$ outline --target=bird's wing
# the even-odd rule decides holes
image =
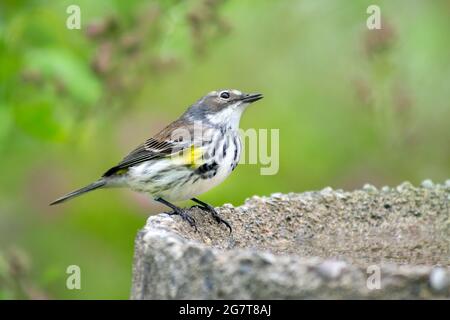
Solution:
[[[195,141],[193,131],[193,125],[181,126],[180,125],[179,121],[175,121],[148,140],[129,153],[121,162],[104,173],[103,178],[117,174],[121,174],[127,171],[127,169],[131,167],[146,161],[162,158],[182,153],[185,149],[192,148],[192,153],[199,144],[199,143]],[[200,156],[197,151],[194,155]],[[178,134],[175,130],[179,129]]]

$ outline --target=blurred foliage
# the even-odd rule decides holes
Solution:
[[[450,99],[450,1],[376,1],[382,12],[382,30],[372,31],[366,29],[366,7],[374,1],[298,1],[176,0],[156,1],[132,0],[28,1],[3,0],[0,5],[0,164],[3,169],[0,187],[0,298],[128,298],[134,237],[149,213],[161,211],[145,197],[123,190],[100,191],[55,208],[46,205],[56,197],[89,182],[118,161],[124,154],[179,115],[190,103],[211,90],[227,87],[263,92],[266,98],[249,109],[243,118],[242,128],[280,128],[280,172],[273,176],[260,176],[260,165],[241,165],[228,180],[201,198],[216,205],[231,202],[237,205],[253,194],[310,190],[330,186],[338,188],[356,188],[367,182],[380,186],[408,180],[417,183],[427,177],[439,182],[449,177],[450,161],[449,103]],[[65,288],[66,268],[72,264],[80,265],[82,272],[82,290],[69,290]],[[81,7],[82,30],[66,29],[67,6],[75,3]]]
[[[0,299],[46,299],[47,297],[45,293],[36,288],[36,286],[30,278],[30,261],[26,253],[21,250],[15,248],[4,254],[0,253]]]

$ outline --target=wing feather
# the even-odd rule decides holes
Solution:
[[[132,151],[117,165],[111,168],[104,173],[103,177],[106,177],[121,173],[125,170],[131,167],[147,161],[167,157],[191,147],[196,143],[189,140],[182,141],[184,138],[172,136],[175,129],[179,128],[183,128],[184,132],[189,132],[191,137],[196,137],[193,134],[193,127],[192,125],[180,127],[180,120],[177,120],[149,139]]]

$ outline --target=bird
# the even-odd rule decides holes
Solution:
[[[235,89],[224,89],[210,92],[188,107],[186,111],[177,119],[133,150],[116,165],[109,169],[96,181],[84,187],[69,193],[53,201],[49,205],[56,205],[91,191],[104,188],[119,187],[129,188],[134,191],[147,193],[157,202],[161,203],[171,209],[170,215],[178,215],[197,230],[195,219],[189,214],[188,210],[179,207],[172,202],[191,200],[196,203],[195,207],[210,213],[217,223],[226,225],[231,233],[233,228],[229,222],[221,218],[213,206],[198,199],[197,197],[223,182],[238,165],[242,149],[242,143],[239,131],[240,120],[243,113],[249,105],[263,98],[261,93],[244,93]]]

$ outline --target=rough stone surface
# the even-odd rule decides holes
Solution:
[[[138,233],[136,240],[131,299],[253,299],[376,298],[388,299],[403,298],[450,298],[450,183],[435,184],[428,180],[417,188],[406,182],[395,188],[384,187],[380,189],[367,185],[360,190],[348,192],[326,188],[321,191],[296,194],[274,194],[269,197],[253,197],[238,208],[227,204],[216,210],[234,226],[232,236],[224,225],[219,225],[208,215],[198,209],[189,210],[197,222],[198,232],[177,216],[162,214],[150,217],[145,228]],[[379,273],[381,282],[378,290],[376,280]]]

